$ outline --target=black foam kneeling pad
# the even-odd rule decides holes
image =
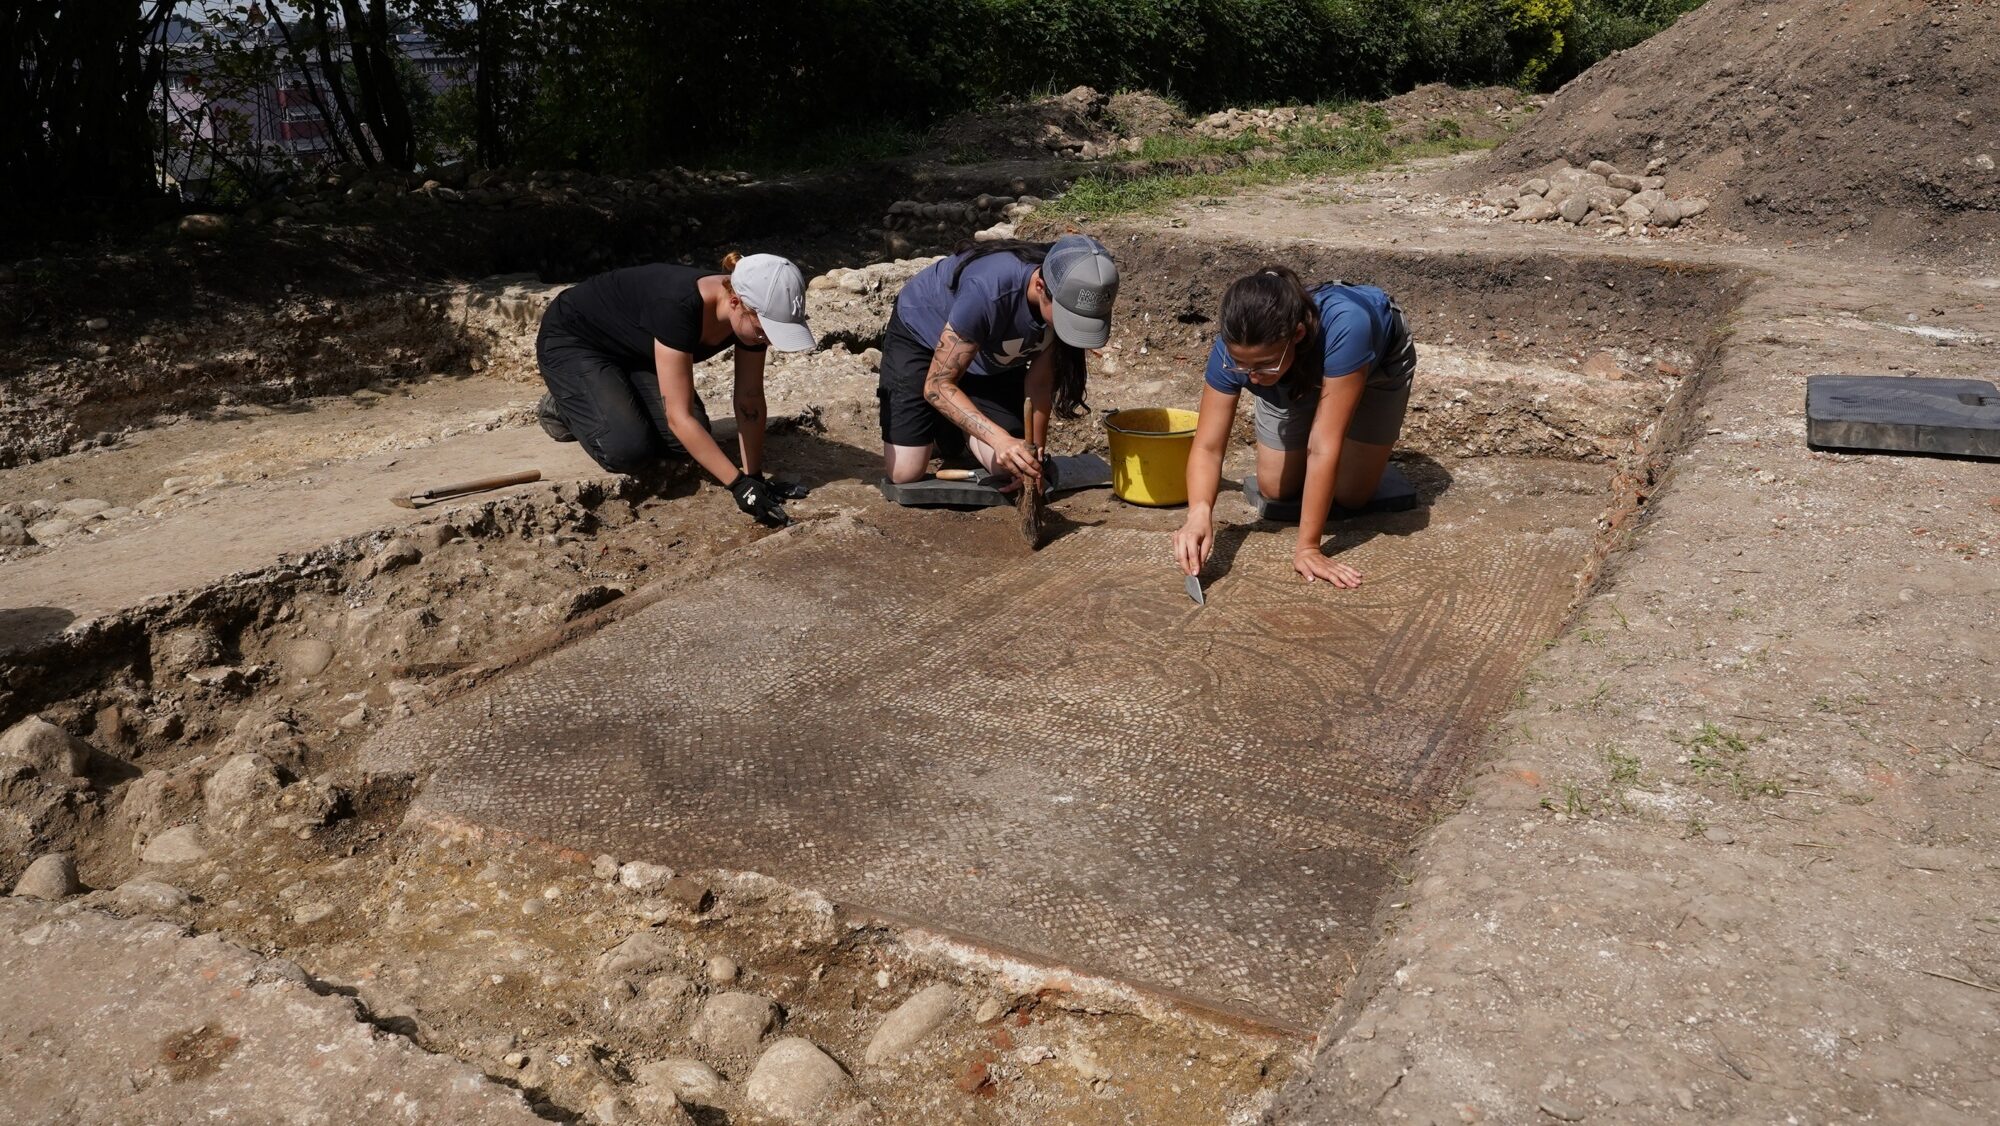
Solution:
[[[1884,376],[1818,375],[1807,378],[1807,443],[1811,447],[1993,458],[2000,457],[2000,393],[1994,383],[1982,380]]]
[[[901,484],[881,478],[877,485],[887,500],[906,507],[928,507],[941,506],[974,508],[1013,506],[1013,497],[980,480],[955,481],[932,478]],[[1095,453],[1050,458],[1050,495],[1111,485],[1112,476],[1109,464]]]
[[[1392,462],[1386,466],[1376,490],[1367,505],[1359,509],[1348,509],[1335,505],[1329,512],[1329,520],[1345,519],[1373,513],[1405,511],[1416,507],[1418,500],[1416,489],[1399,467]],[[1295,500],[1268,500],[1259,492],[1254,471],[1246,476],[1243,486],[1244,495],[1256,509],[1260,519],[1281,523],[1297,523],[1300,513],[1300,503]]]

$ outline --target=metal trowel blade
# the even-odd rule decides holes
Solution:
[[[1195,575],[1187,575],[1185,579],[1185,589],[1189,598],[1198,605],[1205,605],[1205,594],[1199,577]]]

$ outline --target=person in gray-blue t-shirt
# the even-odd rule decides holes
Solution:
[[[1222,458],[1242,392],[1255,398],[1256,486],[1265,501],[1291,501],[1299,504],[1299,527],[1292,568],[1307,582],[1324,581],[1342,589],[1360,585],[1360,572],[1323,554],[1320,538],[1332,509],[1365,507],[1380,482],[1407,410],[1417,355],[1406,319],[1385,291],[1372,286],[1331,283],[1308,289],[1290,268],[1272,264],[1233,282],[1222,299],[1221,330],[1210,351],[1198,424],[1187,469],[1189,508],[1184,525],[1174,534],[1174,555],[1187,575],[1198,574],[1214,545],[1212,507],[1219,488]]]
[[[931,457],[970,454],[993,474],[1039,481],[1050,412],[1080,413],[1086,378],[1084,352],[1104,345],[1119,278],[1109,253],[1095,239],[1071,234],[1050,245],[1009,240],[970,245],[917,273],[900,291],[884,340],[878,391],[885,472],[893,483],[908,483],[927,476]]]

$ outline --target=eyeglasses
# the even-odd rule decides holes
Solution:
[[[1268,366],[1247,368],[1237,365],[1233,360],[1225,359],[1223,366],[1224,371],[1230,374],[1244,377],[1273,376],[1282,374],[1288,366],[1293,346],[1297,341],[1287,340],[1285,348],[1276,364]],[[1225,349],[1225,356],[1229,355]]]

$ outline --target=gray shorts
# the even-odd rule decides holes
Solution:
[[[1408,407],[1416,361],[1416,350],[1404,314],[1392,305],[1393,329],[1382,359],[1372,366],[1344,437],[1372,445],[1393,446],[1400,433]],[[1281,387],[1275,388],[1277,402],[1255,395],[1255,433],[1258,444],[1281,451],[1301,450],[1307,445],[1322,388],[1322,380],[1314,380],[1294,394]]]

